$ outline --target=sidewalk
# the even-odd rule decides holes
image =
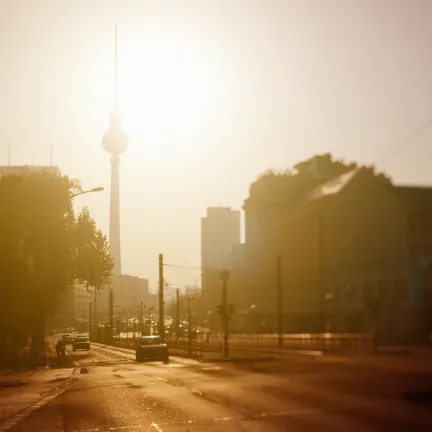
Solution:
[[[13,416],[31,406],[39,401],[45,396],[51,392],[55,392],[70,379],[74,369],[42,369],[30,371],[13,372],[3,376],[0,380],[0,430],[2,429],[2,425]]]
[[[31,368],[28,366],[21,365],[16,368],[0,369],[0,432],[7,429],[13,423],[16,416],[21,418],[33,409],[37,409],[43,402],[46,397],[52,394],[56,395],[64,386],[68,384],[74,371],[74,367],[66,366],[62,368],[51,368],[47,366],[35,368]],[[52,347],[48,347],[47,352],[48,359],[52,365],[56,363],[53,359],[56,354]]]

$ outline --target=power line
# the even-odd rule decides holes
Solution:
[[[432,124],[432,118],[431,118],[407,135],[396,144],[390,151],[388,155],[383,157],[382,159],[377,161],[376,164],[384,164],[390,160],[394,157],[405,147],[415,144],[414,138],[420,135],[428,129]]]
[[[145,299],[154,297],[153,295],[143,296],[127,296],[113,293],[113,296],[117,297],[133,299]]]
[[[184,266],[172,264],[166,264],[165,262],[164,266],[167,267],[177,268],[181,269],[192,270],[201,271],[201,269],[200,267]]]
[[[189,270],[198,271],[219,271],[222,269],[220,268],[200,267],[187,266],[172,264],[164,264],[164,266],[174,268]]]

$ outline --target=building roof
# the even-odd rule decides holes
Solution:
[[[9,165],[5,166],[0,166],[0,176],[9,175],[19,175],[30,172],[47,172],[45,173],[60,175],[61,173],[59,167],[55,166],[46,166],[28,165],[24,165],[14,166]]]
[[[330,180],[315,188],[308,194],[306,198],[306,202],[313,201],[325,197],[337,194],[343,190],[359,172],[359,169],[355,169],[348,172]]]

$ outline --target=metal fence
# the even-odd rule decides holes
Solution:
[[[229,338],[229,345],[230,349],[247,350],[254,351],[278,349],[291,350],[316,350],[328,352],[370,352],[373,348],[373,337],[369,334],[344,334],[329,333],[325,334],[286,334],[282,335],[282,346],[279,345],[279,335],[275,334],[232,334]],[[210,336],[207,334],[201,334],[197,339],[179,338],[167,338],[166,342],[169,348],[170,354],[186,357],[197,358],[202,358],[206,352],[213,352],[222,353],[224,346],[224,339],[222,334],[215,334]],[[138,338],[129,338],[124,337],[113,341],[114,345],[133,349]]]
[[[371,350],[373,346],[373,340],[371,334],[347,334],[328,333],[324,334],[285,334],[280,337],[276,334],[232,334],[229,338],[229,344],[231,348],[248,348],[252,349],[269,348],[278,348],[280,343],[279,339],[282,339],[282,348],[287,349],[310,350],[335,351],[339,351],[343,352],[350,351],[366,352]],[[223,351],[223,334],[211,335],[213,336],[203,335],[199,338],[203,345],[203,349],[210,351]]]
[[[194,358],[202,358],[204,354],[204,344],[200,341],[184,339],[168,339],[167,343],[170,354],[175,355]]]

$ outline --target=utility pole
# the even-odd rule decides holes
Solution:
[[[277,302],[278,324],[278,346],[281,348],[283,345],[283,301],[282,278],[282,256],[278,254],[277,261]]]
[[[180,323],[180,291],[177,287],[176,292],[176,334],[177,338],[179,337]]]
[[[114,306],[113,291],[111,287],[111,282],[109,285],[109,292],[108,290],[109,298],[109,329],[110,327],[109,334],[109,341],[112,342],[114,333]]]
[[[159,310],[159,334],[161,339],[163,343],[165,339],[164,306],[164,272],[163,265],[164,267],[163,258],[163,254],[159,254]]]
[[[153,306],[149,306],[148,313],[148,335],[151,335],[151,312],[154,307]]]
[[[192,350],[192,329],[191,316],[192,318],[191,309],[191,302],[193,299],[193,297],[188,297],[188,354],[190,357]]]
[[[89,305],[89,341],[91,340],[92,326],[92,303],[90,300]]]
[[[229,340],[229,322],[228,299],[228,281],[231,273],[227,270],[223,270],[220,274],[220,279],[222,282],[222,297],[221,314],[223,322],[224,330],[224,356],[228,358],[229,352],[229,348],[228,344]]]
[[[94,317],[94,324],[97,332],[97,290],[95,286],[94,291],[93,307]]]
[[[143,312],[144,314],[143,307],[143,301],[141,301],[140,304],[140,330],[141,338],[143,335],[143,325],[144,321]]]
[[[130,308],[129,311],[126,315],[126,320],[127,318],[126,325],[126,339],[129,339],[129,326],[130,312]]]

